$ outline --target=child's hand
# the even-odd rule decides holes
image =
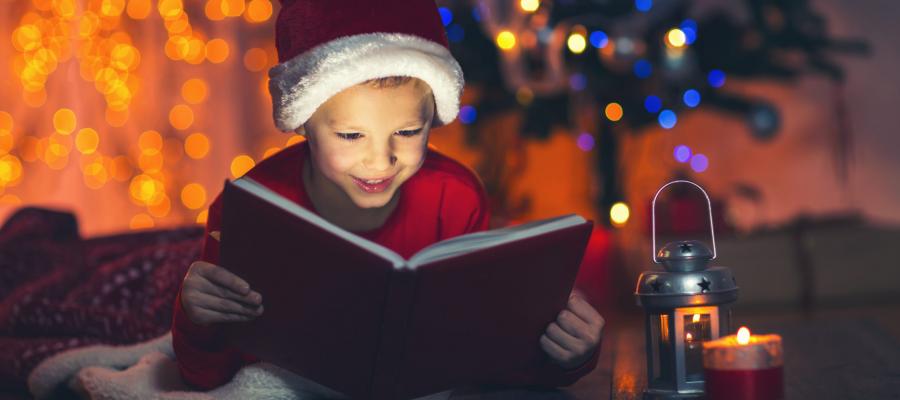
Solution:
[[[193,322],[200,325],[206,325],[212,323],[235,321],[248,321],[254,319],[262,314],[263,308],[261,302],[262,298],[260,294],[251,290],[245,281],[224,268],[204,261],[196,261],[190,267],[181,287],[181,302],[186,315]]]
[[[573,290],[566,308],[559,313],[556,321],[549,324],[545,332],[540,339],[540,344],[543,350],[559,365],[565,369],[575,369],[591,358],[600,341],[605,321],[601,315],[579,294]]]

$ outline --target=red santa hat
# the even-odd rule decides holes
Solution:
[[[320,105],[342,90],[368,80],[393,76],[408,76],[420,79],[431,86],[436,105],[435,125],[444,125],[455,119],[459,109],[459,99],[464,83],[462,70],[449,51],[445,32],[434,0],[282,0],[282,6],[276,22],[276,43],[280,63],[269,71],[269,87],[273,102],[275,123],[282,131],[292,131],[303,125]]]

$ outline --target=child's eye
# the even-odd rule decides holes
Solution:
[[[356,132],[350,133],[343,133],[337,132],[336,135],[342,139],[346,140],[351,141],[361,138],[361,134]]]
[[[420,129],[412,130],[405,130],[397,131],[396,134],[400,136],[406,137],[410,137],[418,135],[422,130],[421,127]]]

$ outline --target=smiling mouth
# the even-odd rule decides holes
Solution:
[[[354,182],[359,187],[364,191],[368,193],[379,193],[385,191],[392,182],[396,175],[396,174],[389,177],[384,178],[370,179],[365,179],[351,176]]]

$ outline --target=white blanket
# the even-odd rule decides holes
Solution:
[[[28,376],[28,385],[31,392],[37,399],[50,398],[67,386],[85,398],[96,399],[163,399],[167,400],[250,399],[258,398],[291,400],[333,398],[342,398],[339,394],[274,365],[262,362],[243,367],[229,383],[206,392],[193,391],[181,380],[171,342],[171,332],[158,338],[130,346],[98,345],[64,351],[41,362]],[[417,400],[438,400],[450,398],[450,390],[423,397]]]

